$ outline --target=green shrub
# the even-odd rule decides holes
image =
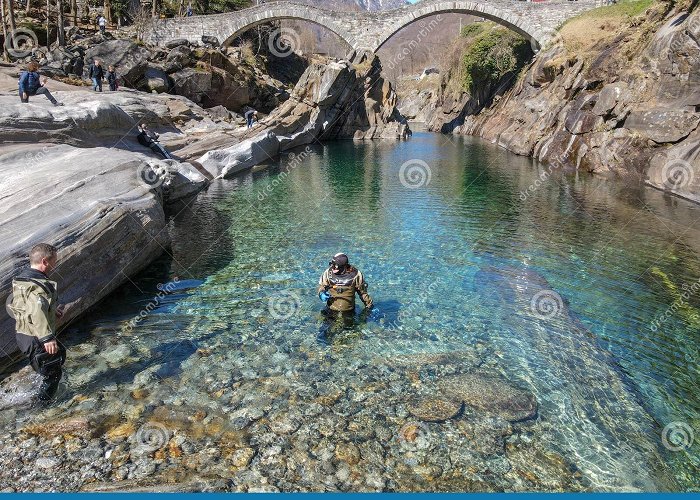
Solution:
[[[482,27],[478,29],[472,29],[473,40],[466,50],[463,57],[464,79],[463,85],[472,95],[476,95],[476,90],[481,87],[490,87],[496,84],[508,73],[517,72],[529,62],[532,57],[532,50],[529,42],[513,31],[492,25],[492,27]]]

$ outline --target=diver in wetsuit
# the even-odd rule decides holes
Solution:
[[[368,286],[362,273],[356,268],[350,265],[346,254],[337,253],[329,263],[329,267],[324,271],[319,281],[318,290],[319,298],[327,305],[323,312],[326,319],[319,333],[319,340],[329,340],[336,333],[346,328],[351,328],[355,323],[354,315],[355,307],[355,294],[359,295],[365,307],[364,315],[373,307],[373,301],[367,290]]]
[[[353,313],[355,309],[355,296],[357,292],[366,309],[372,309],[373,301],[367,290],[368,286],[362,273],[356,268],[350,265],[346,254],[337,253],[329,263],[329,267],[325,270],[320,279],[318,288],[319,298],[326,303],[328,310],[338,313]]]

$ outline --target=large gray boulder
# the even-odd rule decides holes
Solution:
[[[267,131],[228,148],[209,151],[198,160],[214,177],[230,177],[239,172],[263,162],[278,155],[280,151],[280,140],[273,132]]]
[[[4,188],[0,208],[3,216],[0,229],[0,300],[5,301],[11,290],[11,280],[27,263],[26,254],[35,243],[47,242],[60,247],[60,263],[53,277],[57,281],[61,302],[66,304],[65,314],[58,326],[75,318],[104,298],[130,276],[140,271],[162,252],[168,241],[163,207],[149,171],[160,166],[158,161],[141,154],[109,148],[78,148],[66,145],[37,145],[23,147],[0,155],[0,176]],[[3,307],[0,311],[0,352],[14,353],[14,322]]]
[[[99,94],[88,91],[55,92],[56,97],[66,104],[62,107],[54,107],[43,97],[32,98],[29,104],[22,104],[13,96],[0,96],[0,143],[63,143],[83,147],[105,146],[149,152],[136,142],[136,125],[145,120],[160,133],[168,131],[182,140],[195,140],[187,136],[190,128],[217,127],[207,112],[183,97],[166,94],[149,94],[126,90],[118,92],[106,92]]]
[[[171,73],[182,69],[190,65],[194,62],[192,51],[187,45],[181,45],[176,47],[167,54],[164,64],[164,68],[166,72]]]
[[[142,79],[138,85],[139,89],[150,91],[152,92],[165,93],[171,90],[173,85],[171,80],[166,72],[159,68],[149,66],[146,70]]]
[[[208,71],[200,71],[190,68],[186,68],[172,74],[173,85],[174,91],[178,94],[186,97],[196,103],[201,103],[204,95],[212,91],[212,73]]]
[[[114,65],[121,80],[124,86],[135,88],[147,69],[150,51],[128,40],[120,39],[103,42],[87,50],[85,54],[86,64],[86,70],[95,58],[101,60],[106,72],[108,65]]]

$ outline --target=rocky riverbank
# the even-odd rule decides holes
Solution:
[[[431,130],[480,136],[519,154],[532,156],[554,168],[566,167],[642,180],[655,187],[700,203],[700,44],[700,12],[691,6],[669,2],[653,2],[641,16],[630,18],[619,13],[618,7],[605,8],[565,25],[557,41],[538,54],[528,69],[520,75],[512,89],[486,109],[475,113],[468,93],[445,90],[445,85],[423,93],[427,103],[416,102],[417,95],[402,96],[400,109],[413,110],[426,122]]]
[[[216,111],[206,110],[185,97],[125,90],[98,94],[66,85],[48,84],[65,106],[53,108],[44,97],[33,98],[28,105],[21,104],[14,93],[0,95],[0,154],[6,195],[0,203],[0,210],[4,215],[0,230],[6,235],[0,248],[3,263],[0,272],[0,299],[7,300],[13,275],[26,263],[26,253],[33,244],[46,240],[60,247],[62,263],[57,273],[62,299],[68,306],[61,325],[75,319],[168,248],[165,214],[167,204],[202,190],[213,177],[232,175],[292,148],[325,138],[400,139],[407,129],[395,108],[396,97],[391,88],[381,77],[378,59],[309,66],[288,101],[250,129],[238,126]],[[161,142],[176,155],[177,161],[161,161],[136,142],[136,124],[147,121],[161,136]],[[13,320],[4,311],[0,326],[0,348],[7,358],[14,352]],[[11,76],[1,81],[9,86]]]

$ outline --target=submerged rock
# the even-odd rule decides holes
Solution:
[[[474,374],[466,374],[447,378],[439,382],[440,389],[445,395],[462,401],[469,407],[476,410],[499,416],[508,421],[519,421],[534,418],[537,413],[537,403],[533,394],[517,387],[502,379],[493,377]]]
[[[440,422],[448,420],[457,416],[460,412],[462,408],[462,403],[451,400],[431,398],[416,400],[409,405],[409,412],[414,416],[426,422]]]

